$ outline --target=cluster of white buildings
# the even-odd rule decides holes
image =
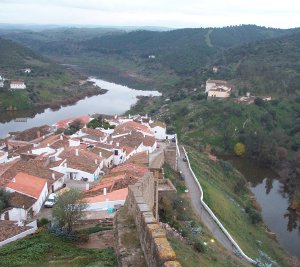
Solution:
[[[87,210],[94,211],[105,210],[124,204],[128,191],[127,186],[134,183],[150,169],[146,163],[149,158],[149,154],[157,150],[157,141],[175,137],[166,134],[166,125],[158,121],[153,121],[146,116],[108,117],[104,120],[115,127],[113,129],[95,128],[87,128],[86,124],[93,119],[88,116],[60,121],[51,127],[47,126],[32,128],[0,142],[0,186],[11,193],[10,207],[0,212],[0,220],[13,221],[20,225],[35,217],[40,211],[49,194],[55,192],[68,185],[69,180],[84,185],[86,200],[89,204]],[[60,134],[54,134],[55,130],[62,127],[67,128],[75,119],[86,125],[71,136]]]
[[[10,80],[9,88],[12,90],[24,90],[26,89],[26,85],[24,81],[16,80],[12,80],[11,82]],[[7,80],[2,76],[0,74],[0,88],[3,88],[5,84],[5,80]],[[31,73],[32,70],[28,68],[24,69],[23,72],[27,74]]]

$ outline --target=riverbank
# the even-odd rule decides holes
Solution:
[[[192,167],[204,190],[204,200],[216,215],[247,255],[262,262],[276,266],[297,266],[297,260],[288,255],[284,251],[279,244],[270,233],[259,217],[259,213],[256,212],[251,197],[251,193],[247,187],[247,182],[243,176],[231,165],[224,161],[214,161],[209,159],[207,155],[198,152],[194,149],[190,148],[188,150]]]
[[[153,97],[162,95],[156,91],[141,91],[120,85],[94,78],[90,78],[89,81],[100,88],[104,88],[107,90],[105,94],[98,94],[98,90],[96,95],[82,99],[71,105],[64,105],[59,108],[36,109],[25,112],[24,111],[4,112],[0,113],[0,121],[4,122],[0,124],[1,129],[0,138],[5,137],[10,132],[16,132],[46,124],[50,125],[62,119],[82,116],[82,115],[98,113],[110,115],[119,115],[124,113],[132,107],[138,100],[137,96],[146,96]],[[14,120],[17,118],[23,118],[20,120]]]

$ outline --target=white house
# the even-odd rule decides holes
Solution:
[[[156,139],[158,139],[162,140],[166,139],[166,127],[165,123],[159,121],[155,121],[152,123],[150,123],[151,130],[153,131]]]
[[[206,86],[205,93],[206,93],[212,89],[217,88],[222,88],[227,91],[231,91],[232,89],[232,87],[227,81],[223,80],[212,80],[208,79],[206,82]]]
[[[104,166],[104,162],[103,158],[89,151],[82,149],[77,149],[69,148],[61,152],[59,158],[63,161],[59,161],[58,166],[53,167],[50,169],[67,175],[67,178],[71,180],[79,180],[91,182],[98,180],[102,170]]]
[[[32,213],[33,215],[37,214],[40,210],[42,206],[48,195],[48,189],[47,180],[21,172],[19,172],[6,186],[6,190],[10,192],[16,192],[22,195],[24,195],[35,199],[35,203],[32,206]]]
[[[4,82],[1,78],[0,80],[0,88],[3,88],[4,86]]]
[[[8,161],[8,153],[0,150],[0,164],[5,163]]]
[[[232,90],[227,90],[223,88],[214,88],[208,91],[208,98],[226,98],[230,97],[231,91]]]
[[[21,194],[17,192],[14,192],[10,194],[10,199],[9,203],[10,207],[4,210],[0,215],[0,220],[7,220],[21,222],[31,218],[33,215],[33,205],[35,204],[36,200],[35,198],[25,195]]]
[[[26,86],[24,82],[22,81],[12,81],[10,85],[10,89],[18,89],[22,90],[26,89]]]
[[[24,69],[24,73],[31,73],[33,71],[29,68],[25,68],[27,69]]]

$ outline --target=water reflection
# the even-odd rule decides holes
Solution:
[[[221,158],[230,161],[234,166],[237,169],[242,173],[250,184],[251,190],[254,194],[262,209],[262,216],[265,223],[272,232],[276,233],[277,238],[281,245],[290,253],[296,256],[300,259],[300,219],[296,212],[290,209],[289,208],[291,201],[291,197],[287,189],[279,179],[280,177],[275,172],[270,169],[262,167],[255,161],[251,159],[227,156]]]
[[[90,80],[96,83],[100,87],[108,90],[107,94],[88,97],[79,101],[73,105],[65,106],[62,107],[57,110],[55,108],[43,110],[43,108],[26,111],[27,112],[19,111],[0,113],[0,119],[3,123],[0,124],[0,138],[5,136],[8,132],[20,131],[45,124],[49,124],[50,125],[64,118],[68,118],[75,117],[87,114],[100,113],[112,115],[121,114],[128,110],[133,105],[137,102],[137,96],[157,96],[162,95],[156,91],[142,91],[136,90],[120,85],[93,78]],[[14,121],[15,118],[28,118],[26,122],[22,122]]]

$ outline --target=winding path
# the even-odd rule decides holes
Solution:
[[[205,209],[200,201],[201,196],[201,192],[198,187],[198,186],[195,181],[192,174],[189,169],[187,162],[182,161],[183,156],[181,156],[178,160],[178,170],[181,171],[185,178],[185,182],[190,194],[192,204],[194,208],[197,212],[203,222],[213,235],[224,247],[233,252],[235,251],[235,249],[232,245],[232,244],[228,239],[227,237],[212,218],[211,217],[210,215]],[[180,148],[181,155],[184,155],[184,151]]]

